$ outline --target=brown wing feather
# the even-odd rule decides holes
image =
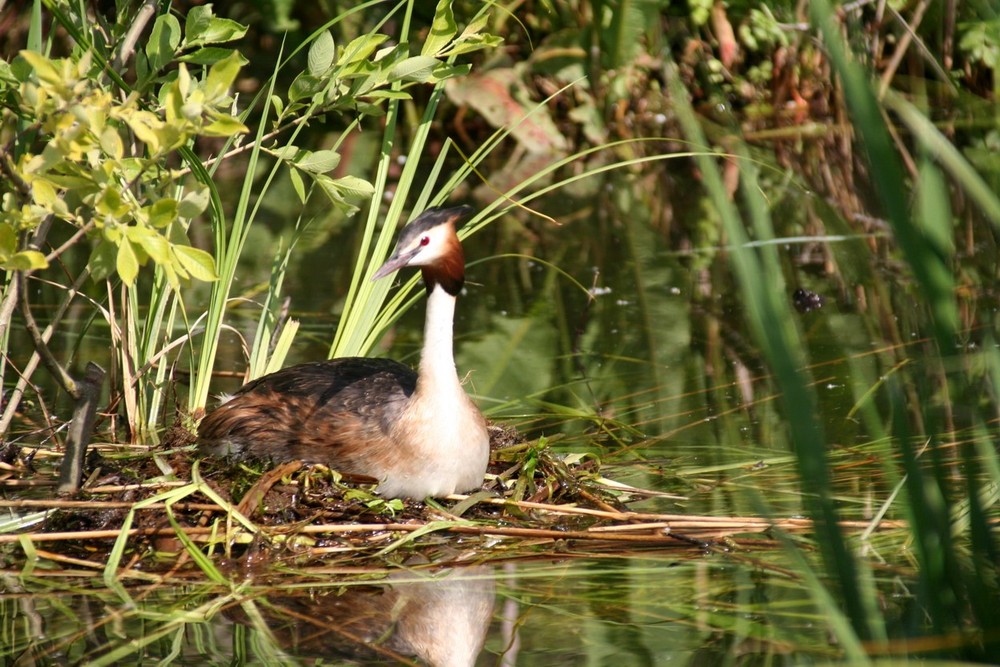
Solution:
[[[366,460],[376,464],[392,455],[391,429],[398,420],[416,386],[416,373],[405,365],[386,359],[347,358],[290,367],[258,379],[246,385],[232,398],[207,416],[199,427],[199,446],[204,453],[229,454],[282,461],[293,460],[326,464],[346,472],[372,474],[370,467],[358,462]]]

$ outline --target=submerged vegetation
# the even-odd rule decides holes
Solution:
[[[143,655],[178,661],[206,642],[198,625],[224,616],[267,640],[232,644],[275,662],[293,642],[304,656],[318,650],[285,621],[296,619],[383,657],[438,662],[399,619],[365,628],[336,611],[343,605],[381,618],[425,593],[422,571],[554,559],[633,563],[632,578],[666,577],[662,559],[719,557],[721,579],[769,575],[817,633],[754,629],[694,602],[634,597],[654,617],[693,620],[770,659],[810,655],[864,663],[883,655],[990,661],[1000,652],[1000,509],[998,300],[1000,17],[988,2],[848,3],[662,2],[440,3],[233,3],[232,7],[121,1],[111,6],[36,0],[4,14],[0,71],[0,262],[6,271],[0,308],[3,386],[0,553],[10,590],[57,589],[56,576],[89,582],[63,592],[124,610],[46,640],[3,619],[4,657],[108,663]],[[333,356],[371,354],[389,331],[400,331],[395,350],[408,350],[407,311],[419,298],[416,277],[397,290],[369,279],[409,214],[452,199],[476,203],[479,213],[462,230],[491,261],[471,265],[491,292],[474,283],[458,359],[488,416],[518,427],[521,437],[496,427],[491,473],[482,493],[423,504],[386,499],[333,471],[286,465],[269,471],[195,460],[191,435],[213,392],[282,367],[309,348]],[[476,570],[442,588],[463,601],[442,618],[480,619],[464,655],[513,650],[516,620],[488,639],[495,574]],[[320,306],[336,312],[336,333],[319,335],[289,296],[304,287],[335,293]],[[161,603],[173,613],[136,609],[136,602],[173,584],[193,587]],[[324,612],[304,612],[303,585],[324,590]],[[745,613],[773,619],[751,585]],[[105,622],[120,625],[102,643],[82,639]],[[389,572],[388,586],[372,598],[360,593]],[[612,603],[591,590],[594,609]]]

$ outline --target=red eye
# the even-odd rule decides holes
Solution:
[[[422,236],[420,240],[420,246],[425,246],[429,244],[430,240],[429,236]]]

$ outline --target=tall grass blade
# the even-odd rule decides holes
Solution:
[[[968,367],[970,359],[957,356],[955,344],[963,338],[955,293],[953,223],[949,189],[936,165],[942,164],[957,186],[965,190],[995,227],[1000,216],[1000,200],[923,115],[897,95],[886,95],[887,102],[914,134],[925,153],[916,176],[917,200],[915,215],[910,215],[908,183],[866,73],[849,57],[827,0],[816,0],[810,4],[811,19],[821,30],[829,56],[843,83],[847,105],[870,165],[873,184],[904,256],[931,311],[934,338],[943,359],[928,362],[934,375],[917,380],[915,389],[905,393],[896,377],[888,383],[888,396],[893,409],[893,430],[902,451],[908,512],[919,562],[919,604],[923,605],[932,633],[962,638],[961,653],[977,660],[989,656],[999,642],[996,615],[988,599],[996,600],[998,569],[995,533],[982,500],[993,496],[995,452],[983,456],[984,444],[963,442],[957,448],[958,457],[941,445],[949,426],[935,407],[942,392],[949,406],[954,397],[971,407],[973,432],[982,428],[978,410],[984,410],[986,419],[995,419],[995,403],[977,400],[983,390]],[[914,395],[922,402],[919,408],[927,446],[922,455],[917,453],[910,423]],[[964,501],[956,505],[955,471],[961,469],[964,481]],[[971,564],[961,554],[967,542],[972,552]],[[996,383],[986,389],[995,399]],[[984,353],[987,358],[996,356],[993,350]]]
[[[263,99],[260,119],[230,230],[227,236],[226,219],[220,203],[216,208],[217,194],[213,189],[212,225],[218,280],[213,283],[198,362],[193,376],[194,380],[189,397],[189,410],[194,412],[206,406],[223,320],[235,277],[237,266],[247,239],[252,216],[249,212],[251,199],[257,195],[259,204],[270,180],[262,186],[256,186],[256,177],[264,133],[272,106],[271,101],[277,77],[277,69],[272,76],[268,88],[268,93]],[[274,61],[280,63],[284,45]]]
[[[380,212],[376,203],[383,200],[393,159],[393,150],[400,113],[400,101],[392,98],[388,104],[379,161],[374,182],[375,192],[362,235],[362,241],[345,304],[343,315],[330,347],[328,357],[366,356],[382,332],[376,328],[393,281],[385,280],[372,282],[371,277],[389,254],[404,207],[422,166],[419,157],[423,153],[444,88],[440,81],[432,90],[420,124],[415,128],[407,152],[408,158],[395,185],[395,191],[381,230],[376,234],[377,222]],[[401,29],[401,34],[409,35],[412,5],[408,5]],[[430,198],[430,188],[426,188],[417,201],[426,203]],[[391,85],[391,91],[399,91],[402,83],[397,81]]]
[[[840,529],[826,453],[825,437],[817,415],[817,405],[812,385],[802,370],[806,366],[799,336],[786,299],[781,267],[772,244],[751,248],[746,246],[750,239],[735,207],[729,198],[717,165],[707,152],[695,156],[708,192],[732,244],[731,262],[746,306],[748,320],[780,387],[782,403],[804,488],[812,492],[804,497],[807,509],[815,524],[816,535],[828,574],[833,580],[855,631],[863,640],[881,635],[869,611],[876,605],[863,600],[857,564]],[[751,161],[744,158],[739,161],[742,189],[757,240],[771,239],[774,235]],[[698,145],[707,144],[675,69],[671,64],[668,84],[683,131],[690,141]]]
[[[907,180],[899,157],[896,153],[882,113],[868,77],[859,65],[848,57],[840,32],[834,23],[832,10],[826,0],[810,2],[810,17],[823,35],[828,55],[843,83],[845,98],[860,142],[872,167],[869,171],[872,181],[894,233],[894,239],[901,249],[933,312],[935,337],[942,352],[951,348],[958,317],[950,271],[946,258],[928,235],[915,225],[909,211],[909,194],[906,187]]]
[[[872,664],[852,625],[852,620],[842,612],[842,605],[830,592],[795,542],[779,530],[777,534],[785,548],[785,552],[791,558],[795,571],[802,579],[818,609],[829,626],[844,652],[844,656],[851,665],[860,667]]]

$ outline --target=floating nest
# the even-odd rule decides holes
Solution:
[[[116,572],[116,577],[145,576],[158,569],[176,572],[195,561],[204,568],[210,562],[258,570],[277,564],[303,565],[322,560],[324,564],[357,567],[421,562],[448,565],[541,556],[551,557],[678,547],[713,550],[734,548],[734,536],[766,532],[776,525],[787,531],[809,530],[812,524],[804,519],[769,520],[752,517],[722,517],[636,512],[627,508],[630,501],[666,494],[622,485],[601,476],[599,461],[591,456],[564,458],[552,452],[543,441],[524,442],[513,429],[491,426],[491,463],[483,491],[423,502],[382,498],[374,492],[374,480],[340,474],[324,466],[295,463],[249,465],[222,460],[196,459],[191,432],[180,426],[171,429],[159,449],[137,453],[115,446],[94,448],[87,467],[95,472],[74,498],[38,499],[40,489],[55,488],[54,474],[42,470],[38,459],[59,454],[37,450],[34,462],[8,455],[0,467],[0,487],[23,498],[0,500],[0,505],[18,509],[24,522],[19,534],[0,536],[0,543],[30,545],[37,555],[63,564]],[[8,566],[23,560],[23,555],[4,548]]]

